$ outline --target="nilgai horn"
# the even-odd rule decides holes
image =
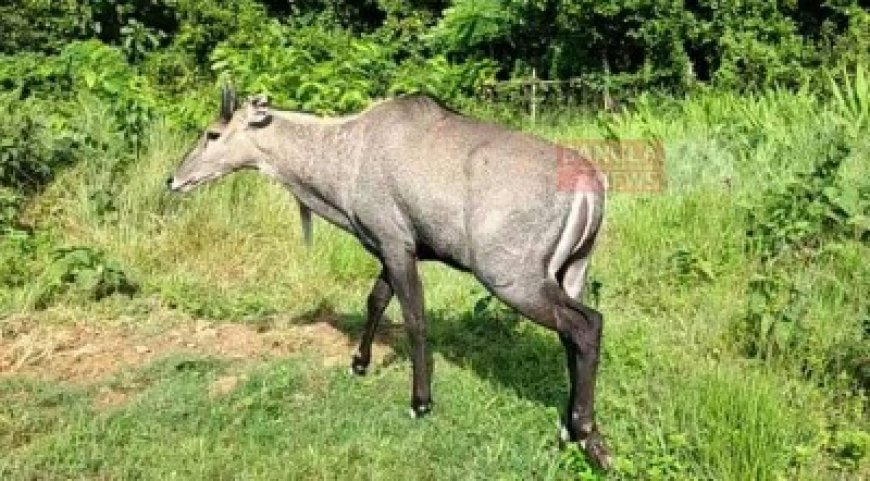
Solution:
[[[167,184],[174,191],[185,192],[234,171],[251,167],[273,178],[291,191],[300,204],[307,235],[309,210],[357,237],[361,244],[381,262],[382,269],[367,300],[367,319],[359,348],[352,358],[352,371],[363,375],[369,365],[374,332],[392,296],[398,297],[410,341],[413,367],[412,414],[420,418],[432,409],[422,286],[416,262],[435,259],[472,274],[498,298],[534,321],[557,332],[565,349],[571,387],[562,433],[565,438],[579,442],[592,462],[607,468],[610,458],[595,423],[593,404],[602,328],[602,314],[580,303],[589,259],[603,218],[606,178],[579,154],[533,136],[464,117],[423,96],[406,96],[377,103],[360,114],[330,119],[272,109],[261,96],[226,114],[236,94],[224,91],[220,118],[206,130]],[[572,156],[573,169],[564,169],[566,156]]]

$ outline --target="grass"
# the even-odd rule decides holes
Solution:
[[[848,360],[870,355],[862,321],[870,312],[866,287],[870,282],[870,247],[860,239],[838,239],[811,260],[796,254],[775,265],[777,274],[804,283],[805,312],[796,323],[777,323],[786,340],[766,357],[746,353],[744,323],[753,293],[750,281],[768,267],[747,248],[745,207],[761,206],[773,187],[813,164],[834,128],[834,108],[821,97],[775,91],[749,98],[713,93],[670,103],[642,99],[629,115],[563,115],[533,129],[550,139],[599,138],[612,131],[623,137],[662,139],[669,190],[655,195],[616,193],[610,198],[605,230],[592,266],[593,302],[607,316],[598,400],[599,420],[617,457],[612,479],[863,479],[870,475],[870,438],[866,404]],[[409,365],[402,336],[390,341],[398,357],[363,379],[350,378],[343,367],[322,367],[315,352],[255,363],[246,380],[225,396],[209,395],[209,385],[237,367],[228,359],[171,357],[84,385],[14,377],[0,380],[0,471],[2,479],[80,478],[131,479],[597,479],[575,449],[558,449],[555,427],[567,390],[561,349],[556,337],[494,304],[480,310],[485,291],[471,278],[435,264],[423,268],[432,349],[435,354],[435,415],[421,423],[408,419]],[[286,192],[258,177],[241,173],[185,199],[163,193],[163,182],[190,140],[165,125],[154,125],[145,154],[121,175],[101,156],[67,170],[29,206],[25,217],[51,235],[53,244],[92,246],[105,252],[142,286],[133,298],[113,296],[97,302],[66,296],[37,312],[27,303],[34,285],[7,286],[1,297],[5,310],[46,323],[95,322],[83,319],[125,318],[159,332],[173,318],[268,325],[276,319],[302,324],[326,311],[337,313],[337,327],[353,339],[360,334],[365,296],[378,267],[350,237],[317,221],[313,248],[303,248],[295,206]],[[109,411],[93,403],[106,385],[139,385],[129,402]],[[854,180],[867,165],[868,143],[859,137],[851,160]],[[95,130],[107,129],[96,115],[86,115]],[[399,319],[395,304],[387,317]]]
[[[305,356],[262,364],[233,393],[217,398],[209,395],[209,386],[229,366],[213,359],[169,358],[106,382],[148,386],[124,407],[108,411],[93,408],[99,385],[83,389],[20,381],[3,384],[4,417],[11,426],[1,441],[8,455],[0,464],[3,479],[31,479],[35,477],[104,477],[112,479],[150,479],[176,477],[183,479],[274,479],[282,476],[295,479],[527,479],[531,478],[562,479],[571,476],[567,468],[576,452],[558,450],[555,434],[556,404],[561,402],[563,376],[552,368],[560,354],[535,333],[527,333],[517,354],[505,353],[498,356],[513,368],[523,364],[531,372],[512,380],[502,371],[488,374],[474,368],[474,361],[447,361],[444,354],[436,356],[438,413],[423,423],[408,418],[406,411],[408,364],[404,361],[378,368],[369,378],[354,379],[342,368],[325,369]],[[757,374],[749,382],[726,368],[707,367],[684,378],[672,372],[631,387],[615,382],[604,388],[602,400],[609,431],[630,433],[633,456],[619,455],[622,477],[676,476],[721,479],[767,479],[772,468],[785,468],[791,442],[812,442],[812,430],[791,424],[784,393],[770,388],[770,379]],[[685,388],[684,395],[673,399],[656,395],[671,388]],[[610,361],[607,374],[635,369]],[[535,344],[541,355],[528,360],[527,344]],[[737,460],[731,452],[734,445],[747,448]],[[617,435],[615,447],[628,448],[626,440]],[[696,456],[698,465],[684,464],[684,456]],[[729,426],[739,421],[740,430]]]
[[[497,476],[519,478],[554,470],[558,456],[549,424],[546,415],[529,413],[528,404],[514,398],[492,407],[491,400],[499,391],[460,369],[441,365],[444,377],[453,381],[445,386],[442,413],[424,424],[415,422],[407,416],[404,398],[407,376],[404,363],[385,369],[362,381],[350,378],[343,370],[324,371],[305,359],[279,362],[264,366],[233,394],[215,401],[207,396],[207,383],[216,375],[215,366],[207,361],[180,371],[170,363],[152,369],[147,375],[155,377],[155,384],[129,407],[105,415],[71,406],[57,433],[37,440],[26,460],[12,462],[6,478],[15,473],[23,478],[48,471],[62,476],[103,475],[114,478],[273,479],[277,478],[312,479],[444,479]],[[462,392],[450,403],[448,394]],[[83,402],[73,394],[69,403]]]

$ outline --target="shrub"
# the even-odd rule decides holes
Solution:
[[[840,138],[831,143],[828,152],[816,162],[812,168],[773,188],[763,199],[761,205],[748,210],[748,233],[749,241],[756,253],[765,259],[773,258],[788,250],[808,248],[818,248],[828,241],[841,238],[866,239],[870,231],[870,181],[863,184],[852,183],[859,179],[844,179],[840,172],[854,154],[846,139]]]
[[[863,64],[856,64],[854,75],[845,69],[841,72],[839,76],[830,78],[830,90],[833,101],[833,110],[834,117],[838,124],[848,132],[856,137],[870,129],[870,72]]]
[[[21,195],[14,190],[7,187],[0,186],[0,233],[4,233],[13,228],[20,208],[23,200]]]
[[[792,363],[805,374],[834,380],[845,376],[861,387],[868,386],[868,361],[866,351],[870,338],[865,313],[843,312],[850,317],[838,319],[834,328],[826,327],[831,321],[826,312],[812,312],[846,301],[859,305],[867,299],[852,299],[848,285],[855,281],[862,283],[861,272],[851,272],[859,277],[841,283],[834,279],[819,279],[819,273],[833,271],[842,263],[846,270],[854,270],[854,262],[848,259],[867,247],[870,237],[870,183],[848,173],[855,168],[850,165],[863,157],[846,138],[838,137],[830,143],[827,154],[820,157],[811,168],[773,187],[748,212],[748,245],[751,255],[759,260],[759,267],[748,284],[748,301],[744,315],[738,319],[733,330],[738,344],[749,356]],[[837,294],[822,295],[823,289]]]
[[[45,184],[59,168],[71,162],[76,143],[75,135],[69,130],[55,128],[55,120],[43,103],[31,99],[19,100],[13,96],[5,95],[0,97],[0,186],[25,191],[31,191]]]
[[[0,238],[0,262],[4,267],[0,271],[0,285],[5,288],[21,286],[30,281],[33,273],[32,264],[35,248],[30,236],[25,231],[7,230]]]
[[[50,263],[38,278],[33,305],[37,308],[43,308],[62,295],[97,301],[114,294],[133,296],[140,288],[127,274],[119,264],[109,258],[104,252],[88,247],[75,246],[55,249]]]
[[[339,29],[326,30],[315,26],[292,29],[274,23],[263,28],[254,45],[239,39],[226,42],[217,47],[212,56],[213,68],[221,78],[232,79],[243,91],[268,93],[278,102],[291,109],[330,114],[360,110],[375,98],[402,93],[425,92],[446,99],[452,99],[471,93],[494,74],[495,64],[489,61],[450,62],[444,55],[426,59],[416,56],[404,58],[393,44],[385,43],[379,35],[358,37]]]

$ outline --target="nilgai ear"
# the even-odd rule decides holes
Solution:
[[[249,125],[260,127],[267,125],[272,119],[272,113],[270,112],[268,99],[264,94],[251,98],[248,105],[247,118]]]
[[[236,96],[235,89],[230,87],[225,83],[221,90],[221,105],[220,114],[221,120],[225,123],[229,123],[232,118],[233,113],[236,107]]]

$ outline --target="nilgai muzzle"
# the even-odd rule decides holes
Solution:
[[[236,108],[233,92],[224,91],[220,118],[210,126],[168,182],[171,190],[185,192],[238,169],[253,168],[279,181],[298,199],[307,231],[309,210],[356,236],[363,246],[381,262],[382,269],[367,300],[367,320],[358,350],[352,357],[352,371],[363,375],[370,362],[373,337],[384,310],[394,295],[398,298],[410,341],[413,371],[412,414],[418,417],[431,411],[430,359],[427,355],[423,292],[416,262],[434,259],[471,273],[497,297],[533,321],[557,332],[565,349],[571,387],[562,435],[579,443],[593,462],[606,468],[610,460],[594,419],[594,395],[602,329],[602,314],[580,303],[589,259],[603,218],[606,178],[580,155],[541,139],[462,116],[423,96],[406,96],[378,103],[358,115],[330,119],[272,109],[264,98],[255,98]],[[562,160],[570,154],[575,165],[566,175]]]

